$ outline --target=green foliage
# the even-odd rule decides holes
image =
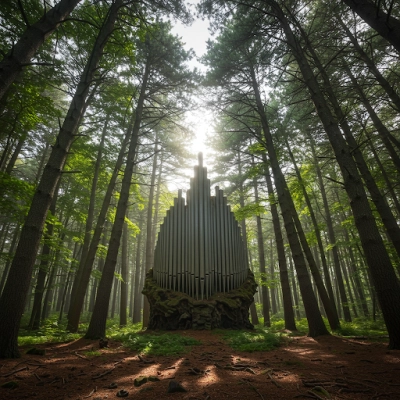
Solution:
[[[129,231],[130,231],[130,235],[131,237],[135,237],[140,233],[140,229],[139,228],[136,224],[126,217],[125,218],[125,223],[127,223]]]
[[[366,336],[370,337],[377,336],[387,335],[387,331],[383,320],[379,320],[375,321],[358,318],[353,320],[353,322],[349,322],[341,321],[341,328],[334,333],[343,336]]]
[[[6,173],[0,172],[0,193],[3,193],[0,197],[0,215],[5,216],[13,216],[14,222],[22,222],[26,214],[32,198],[34,190],[34,186],[24,181],[15,178]]]
[[[191,346],[200,344],[200,342],[192,338],[182,336],[178,334],[165,333],[160,335],[143,333],[136,333],[133,331],[113,336],[113,339],[122,341],[125,346],[141,354],[152,355],[174,355],[183,353],[189,351]]]
[[[215,332],[223,335],[223,337],[233,349],[241,351],[251,352],[260,351],[269,351],[274,349],[280,346],[282,342],[282,335],[278,333],[274,333],[265,331],[264,329],[259,328],[254,331],[234,330],[219,330]]]
[[[53,316],[46,320],[43,325],[39,330],[35,331],[30,330],[26,329],[20,329],[19,333],[18,344],[21,346],[48,343],[60,343],[67,342],[79,339],[82,335],[78,333],[70,333],[65,331],[65,325],[57,323],[57,316]]]
[[[267,329],[271,332],[279,332],[285,329],[285,322],[283,318],[280,318],[275,315],[271,317],[271,327]],[[289,335],[289,336],[293,336],[306,335],[308,332],[308,323],[306,318],[303,318],[299,320],[296,320],[296,324],[297,330],[295,333]],[[326,325],[327,325],[327,321],[324,321]]]
[[[88,357],[93,357],[100,356],[101,354],[101,352],[97,350],[90,350],[83,353],[83,354]]]
[[[234,214],[237,221],[241,221],[241,220],[264,214],[266,211],[264,206],[259,202],[257,203],[248,204],[242,207],[238,207],[233,209]]]

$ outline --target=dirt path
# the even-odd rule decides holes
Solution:
[[[151,400],[156,399],[214,400],[225,399],[290,399],[299,398],[326,399],[329,393],[330,399],[400,399],[400,351],[388,351],[385,345],[358,340],[350,340],[334,337],[321,337],[316,340],[306,337],[294,337],[279,349],[268,352],[246,353],[232,350],[218,334],[202,331],[188,331],[179,333],[201,340],[201,345],[193,346],[190,352],[177,357],[142,357],[142,362],[135,353],[121,346],[120,342],[110,342],[108,349],[98,349],[98,343],[82,339],[66,344],[37,346],[47,350],[45,355],[23,355],[19,360],[0,360],[0,384],[11,381],[19,384],[15,389],[0,387],[0,399],[35,399],[39,400],[58,399],[89,399],[93,400],[108,399],[117,399],[117,392],[121,395],[128,393],[127,399]],[[145,383],[139,387],[134,387],[134,380],[141,376],[153,376],[160,380]],[[166,393],[172,381],[180,383],[188,392]],[[93,349],[100,351],[101,355],[87,357],[82,354]],[[319,392],[318,387],[324,388]]]

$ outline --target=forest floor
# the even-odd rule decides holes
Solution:
[[[233,350],[220,334],[207,331],[184,331],[177,334],[198,339],[202,343],[191,347],[188,352],[178,356],[148,356],[138,357],[137,353],[122,346],[120,342],[110,341],[107,348],[99,349],[99,342],[80,339],[69,343],[38,345],[37,349],[45,349],[45,355],[30,355],[25,353],[30,347],[21,348],[21,359],[0,360],[0,385],[9,382],[16,382],[17,388],[0,387],[0,399],[24,399],[47,400],[65,399],[84,400],[116,399],[123,395],[128,399],[218,400],[223,399],[293,399],[297,398],[326,399],[400,399],[400,351],[389,351],[386,344],[357,339],[348,339],[332,336],[313,338],[303,336],[287,338],[280,347],[272,351],[251,353]],[[149,380],[137,388],[134,384],[135,379],[142,377],[156,377],[158,381]],[[167,388],[179,383],[187,391],[169,393]]]

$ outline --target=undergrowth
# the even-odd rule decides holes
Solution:
[[[381,336],[384,336],[388,334],[383,320],[377,320],[375,321],[358,318],[350,322],[341,321],[341,328],[333,333],[343,336],[364,336],[370,338]]]
[[[43,325],[37,330],[30,330],[26,328],[22,328],[19,330],[18,343],[20,346],[41,344],[48,343],[64,343],[72,341],[80,338],[83,335],[79,333],[70,333],[65,330],[65,325],[57,322],[57,317],[53,317],[55,318],[50,318],[44,321]]]
[[[140,334],[128,332],[121,334],[117,334],[112,337],[115,340],[121,341],[124,345],[132,350],[144,355],[163,356],[180,354],[189,351],[191,346],[201,344],[198,340],[188,337],[184,337],[178,334],[164,333],[159,335],[142,333]]]
[[[216,333],[221,334],[231,347],[235,350],[250,352],[261,351],[269,351],[274,349],[280,346],[283,340],[281,333],[276,333],[268,332],[263,329],[258,328],[253,331],[233,330],[216,330]]]
[[[119,318],[107,319],[106,337],[120,341],[126,346],[139,353],[151,355],[171,355],[185,352],[193,345],[200,344],[196,340],[175,334],[164,333],[159,335],[143,333],[138,333],[142,327],[142,323],[130,324],[124,327],[119,327]],[[284,320],[275,316],[271,316],[271,327],[264,327],[262,317],[260,323],[254,331],[218,330],[213,332],[221,334],[234,349],[248,352],[259,351],[267,351],[279,346],[285,337],[306,335],[308,331],[308,324],[305,318],[296,321],[297,331],[286,331],[284,327]],[[66,331],[67,322],[65,318],[60,322],[56,314],[45,321],[39,330],[30,330],[26,328],[20,328],[18,342],[20,346],[35,345],[47,343],[65,343],[81,338],[87,330],[89,318],[82,318],[78,333],[71,333]],[[349,323],[341,320],[341,328],[330,333],[341,336],[363,336],[373,340],[378,340],[388,334],[382,319],[376,321],[358,318]],[[325,326],[330,329],[327,321],[324,317]],[[21,326],[23,326],[26,321],[22,321]]]
[[[363,336],[371,338],[387,335],[387,331],[383,320],[376,320],[376,321],[360,318],[356,318],[351,322],[346,322],[342,320],[340,322],[341,327],[337,330],[333,331],[331,330],[327,319],[323,318],[325,324],[330,333],[341,336]],[[267,328],[263,326],[263,319],[260,317],[260,324],[256,326],[259,329],[265,329],[271,332],[284,332],[284,320],[280,318],[271,317],[271,326]],[[308,323],[306,318],[296,320],[296,325],[297,331],[283,333],[286,336],[293,336],[306,335],[308,332]]]

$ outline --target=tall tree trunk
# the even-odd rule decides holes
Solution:
[[[46,159],[47,161],[48,151],[50,147],[50,143],[47,141],[46,140],[45,147],[40,158],[39,166],[38,167],[35,177],[34,183],[36,184],[38,183],[43,172],[43,169],[45,165]]]
[[[80,279],[75,279],[72,291],[73,297],[69,308],[67,329],[71,332],[77,332],[79,323],[79,320],[83,305],[85,296],[90,279],[91,273],[97,250],[106,221],[107,214],[112,197],[113,192],[122,166],[125,158],[126,147],[132,134],[133,118],[133,116],[130,126],[127,130],[126,135],[121,145],[121,149],[106,191],[101,208],[87,254],[86,258],[82,267],[82,270],[79,275]]]
[[[66,300],[66,297],[70,287],[70,284],[72,276],[72,271],[70,270],[67,275],[66,281],[65,281],[63,290],[62,295],[59,313],[59,316],[58,321],[61,322],[62,320],[64,308]]]
[[[99,174],[102,160],[102,156],[104,148],[105,137],[107,133],[110,116],[111,115],[107,115],[103,128],[101,138],[97,155],[95,163],[92,183],[91,187],[89,204],[85,226],[84,237],[80,262],[74,283],[74,285],[81,283],[82,275],[88,253],[89,247],[91,240],[91,234],[94,218],[94,212],[97,193],[96,193]],[[73,288],[74,292],[77,289]]]
[[[352,33],[348,27],[343,21],[340,16],[341,15],[336,14],[335,17],[339,23],[342,29],[343,29],[353,45],[354,48],[360,57],[378,82],[385,91],[393,103],[396,109],[400,112],[400,97],[395,90],[395,89],[386,79],[382,74],[374,62],[362,48],[358,42],[356,37]]]
[[[367,24],[375,30],[390,43],[400,53],[400,20],[393,17],[389,13],[385,13],[380,7],[370,0],[341,0],[361,17]]]
[[[95,278],[93,283],[93,287],[91,293],[90,292],[89,312],[93,312],[95,301],[98,286],[99,280]],[[104,248],[106,248],[108,240],[108,224],[106,220],[104,223],[104,231],[102,237],[101,243]],[[97,270],[101,272],[102,272],[104,265],[104,260],[103,258],[99,258],[97,262]]]
[[[145,68],[143,79],[135,115],[135,119],[132,131],[132,137],[130,143],[123,179],[114,222],[111,233],[108,250],[98,290],[99,295],[97,295],[92,317],[85,337],[92,339],[100,338],[105,336],[105,332],[108,306],[110,297],[113,277],[115,269],[122,231],[129,200],[129,193],[133,172],[139,133],[143,110],[147,83],[150,73],[150,63],[147,62]]]
[[[27,134],[24,134],[18,141],[17,145],[14,150],[9,161],[5,170],[5,173],[11,175],[13,169],[24,144],[26,140]]]
[[[8,275],[9,270],[11,263],[11,255],[13,254],[18,241],[20,231],[19,226],[18,224],[16,228],[15,228],[13,236],[9,250],[8,249],[9,256],[5,265],[2,275],[0,283],[0,295],[1,295],[3,287]]]
[[[269,311],[270,305],[269,293],[266,281],[266,272],[265,255],[264,240],[263,235],[260,215],[256,215],[257,233],[257,243],[259,267],[261,275],[261,282],[262,304],[262,310],[264,321],[264,326],[271,327],[270,315]],[[253,184],[255,200],[257,205],[259,201],[258,190],[258,185],[256,179],[254,179]],[[254,165],[254,159],[253,162]]]
[[[334,92],[329,78],[312,45],[309,41],[307,35],[299,24],[297,24],[303,37],[306,42],[308,51],[312,56],[322,78],[324,91],[327,93],[336,115],[336,120],[331,112],[315,77],[308,63],[307,59],[302,51],[298,52],[298,56],[303,58],[303,64],[299,64],[303,74],[308,74],[314,81],[307,81],[311,93],[313,98],[314,104],[319,100],[320,110],[319,115],[324,126],[329,128],[328,136],[332,138],[331,145],[335,144],[334,151],[341,153],[345,147],[348,153],[348,161],[349,165],[339,164],[346,175],[350,175],[348,169],[351,164],[358,169],[357,176],[360,174],[363,179],[390,238],[397,253],[400,257],[400,228],[389,207],[370,172],[358,144],[353,135],[350,127]],[[348,147],[342,137],[338,138],[334,136],[341,133],[337,121],[340,121],[340,125],[345,135]],[[366,195],[363,201],[370,211],[369,204]],[[360,179],[360,189],[365,194],[365,192]],[[382,241],[382,249],[387,253]],[[345,157],[342,155],[340,159],[344,161]],[[349,188],[354,192],[356,188]],[[399,329],[399,341],[400,339],[400,327]],[[373,216],[371,210],[369,215]],[[377,237],[380,232],[377,230]],[[318,88],[319,92],[314,92]],[[353,156],[355,163],[351,157]]]
[[[295,209],[286,181],[279,164],[268,123],[255,75],[254,69],[251,69],[251,75],[258,113],[260,117],[264,135],[265,144],[267,149],[277,191],[278,195],[278,199],[283,217],[289,243],[297,272],[298,279],[309,326],[309,336],[314,337],[321,335],[329,334],[325,326],[318,308],[318,304],[313,290],[311,281],[301,247],[293,221],[293,213]]]
[[[149,194],[147,212],[147,218],[146,241],[146,253],[145,270],[147,271],[153,267],[152,263],[154,260],[153,252],[154,254],[154,247],[152,247],[153,241],[153,213],[154,191],[155,181],[157,168],[158,152],[158,131],[156,131],[155,142],[155,147],[153,160]],[[150,311],[150,307],[146,295],[144,299],[143,318],[143,328],[147,328],[148,324]]]
[[[241,154],[238,150],[238,167],[239,189],[239,203],[241,208],[245,207],[244,196],[244,190],[243,183],[244,179],[242,175],[242,169]],[[248,246],[247,235],[246,222],[244,217],[240,222],[242,237],[245,249],[246,258],[248,259]],[[255,305],[255,301],[253,301],[250,306],[250,310],[251,320],[253,325],[258,325],[259,321]]]
[[[295,322],[292,299],[291,296],[291,291],[289,279],[287,262],[285,253],[284,242],[277,205],[274,199],[274,192],[270,173],[266,161],[266,157],[263,153],[264,160],[265,176],[267,185],[268,195],[270,199],[270,208],[272,219],[276,245],[278,257],[278,261],[280,273],[280,278],[282,290],[284,311],[285,328],[289,330],[297,330]]]
[[[140,291],[141,285],[140,286],[142,266],[141,262],[142,248],[142,242],[143,234],[142,230],[144,219],[144,211],[139,211],[139,228],[140,232],[138,236],[137,244],[136,248],[135,267],[135,287],[133,313],[133,318],[132,322],[137,323],[141,322],[141,303],[142,295]]]
[[[381,174],[386,184],[386,187],[391,196],[391,200],[394,204],[396,210],[397,218],[397,220],[400,216],[400,203],[398,197],[395,192],[393,183],[391,182],[387,173],[382,163],[370,138],[368,139],[370,139],[368,143],[370,151],[371,151],[378,166]]]
[[[79,82],[74,96],[44,171],[33,198],[30,209],[24,223],[16,252],[0,301],[0,358],[12,358],[19,357],[18,342],[18,331],[31,279],[32,272],[40,242],[47,213],[54,195],[54,191],[61,174],[71,145],[74,139],[85,108],[87,97],[106,43],[113,30],[119,9],[123,4],[123,0],[116,0],[110,8],[107,18],[100,31]],[[70,1],[65,1],[69,4],[74,3]]]
[[[128,279],[128,233],[127,224],[125,221],[123,228],[122,240],[121,263],[121,274],[122,280],[120,283],[120,310],[119,314],[120,320],[120,326],[124,326],[127,325],[127,301],[128,283],[127,285]]]
[[[15,80],[23,67],[27,65],[50,34],[56,30],[60,23],[64,21],[81,0],[62,0],[52,8],[38,21],[34,24],[29,26],[18,41],[0,63],[0,99],[3,97],[8,89]]]
[[[290,273],[291,283],[292,281],[293,294],[293,298],[295,307],[296,317],[298,320],[301,319],[301,314],[300,309],[299,298],[296,284],[296,280],[294,275],[294,271],[293,262],[292,256],[289,256]]]
[[[273,240],[271,237],[269,243],[270,250],[269,269],[269,273],[270,277],[274,283],[272,284],[270,289],[271,297],[271,313],[274,315],[278,313],[276,295],[275,278],[274,257],[273,244]]]
[[[319,169],[318,159],[316,155],[313,139],[309,134],[310,140],[310,145],[316,170],[320,191],[324,206],[326,223],[327,225],[329,241],[331,246],[336,277],[338,285],[343,311],[344,318],[346,322],[351,322],[351,318],[349,306],[345,289],[343,280],[339,254],[336,245],[336,239],[334,231],[332,217],[329,208],[328,202],[320,168]],[[328,289],[330,285],[332,285],[330,281],[327,281]],[[322,246],[319,251],[324,251]],[[327,272],[329,276],[329,272],[327,271]],[[332,299],[333,302],[333,296]]]
[[[152,227],[152,249],[155,249],[158,221],[159,208],[160,204],[161,187],[163,168],[164,155],[161,147],[160,152],[160,156],[159,175],[158,173],[156,192],[154,206],[154,213]],[[155,266],[154,265],[154,250],[151,254],[151,265]]]
[[[296,59],[308,88],[313,102],[332,146],[344,180],[344,186],[349,198],[354,217],[355,224],[358,231],[380,304],[389,335],[389,348],[400,349],[400,301],[400,286],[373,215],[356,165],[353,159],[351,150],[347,145],[326,101],[300,44],[292,32],[290,24],[282,10],[275,0],[266,0],[272,7],[284,31],[287,42],[291,49],[292,53]]]
[[[57,252],[57,254],[55,257],[53,265],[51,266],[51,270],[47,283],[47,288],[45,296],[43,302],[43,306],[41,312],[41,319],[40,317],[41,322],[48,318],[50,313],[53,299],[54,291],[54,282],[56,273],[58,269],[57,262],[58,261],[60,252]]]
[[[355,88],[359,95],[361,101],[368,113],[373,123],[380,138],[392,160],[393,163],[396,168],[398,173],[400,174],[400,158],[395,149],[390,138],[392,135],[386,127],[382,122],[370,103],[364,92],[354,76],[348,66],[345,66],[346,73],[350,78],[354,88]]]
[[[42,249],[41,260],[37,276],[37,280],[35,289],[34,294],[34,300],[29,324],[29,328],[35,330],[39,329],[41,320],[42,304],[43,297],[45,289],[45,283],[50,267],[50,259],[51,247],[49,241],[53,238],[54,224],[47,224],[47,231],[45,234],[46,240],[44,244]],[[54,215],[55,214],[56,206],[60,184],[62,180],[59,180],[55,192],[50,208],[50,212]]]

